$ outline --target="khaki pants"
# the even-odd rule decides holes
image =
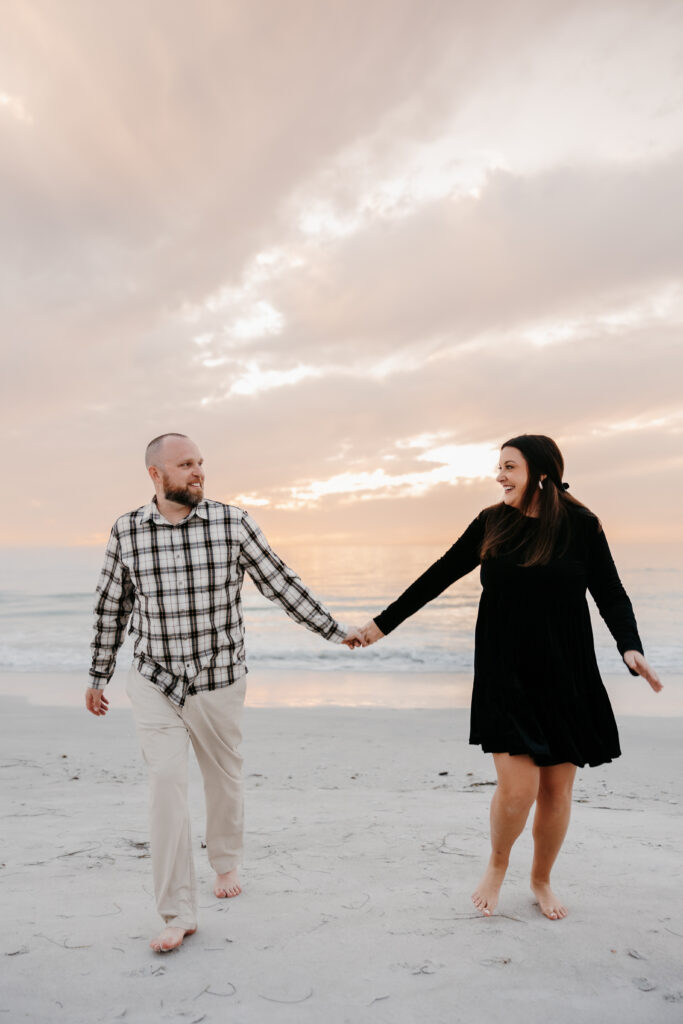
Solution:
[[[242,759],[239,752],[246,677],[229,686],[187,697],[184,708],[177,707],[132,666],[128,676],[127,688],[144,759],[148,767],[151,787],[150,814],[150,843],[155,893],[158,911],[166,924],[191,929],[197,924],[197,890],[191,846],[190,817],[187,796],[188,746],[192,743],[203,777],[206,806],[206,839],[209,862],[217,873],[224,873],[238,866],[241,859],[243,839],[243,799],[241,775]]]

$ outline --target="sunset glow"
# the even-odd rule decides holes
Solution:
[[[445,542],[484,505],[500,498],[493,469],[501,441],[522,431],[551,434],[564,450],[572,493],[592,506],[622,541],[683,541],[681,380],[683,375],[683,111],[681,107],[683,11],[679,4],[626,2],[470,6],[437,1],[428,19],[419,3],[385,0],[327,5],[304,1],[293,5],[165,6],[154,11],[97,4],[81,19],[74,8],[43,8],[39,20],[13,6],[3,25],[9,79],[0,84],[5,248],[3,427],[12,452],[12,503],[3,510],[0,544],[74,544],[105,536],[115,516],[150,499],[142,455],[148,439],[168,430],[191,434],[206,458],[207,494],[252,507],[270,535],[309,542],[340,537],[351,542]],[[86,56],[92,79],[82,87]]]

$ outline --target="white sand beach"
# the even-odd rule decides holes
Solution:
[[[623,1024],[679,1022],[683,1014],[683,921],[681,916],[683,769],[682,719],[621,717],[622,758],[610,765],[578,772],[571,830],[556,870],[556,883],[571,911],[564,922],[543,919],[529,892],[530,833],[518,842],[498,912],[488,920],[474,913],[469,898],[487,857],[488,809],[494,776],[489,758],[467,744],[466,710],[337,707],[247,708],[245,727],[247,830],[242,896],[230,901],[215,901],[202,841],[203,801],[198,772],[191,777],[196,860],[202,893],[199,930],[175,953],[159,957],[146,945],[159,926],[152,899],[146,824],[147,785],[128,708],[96,720],[78,707],[52,707],[5,695],[2,699],[2,883],[5,927],[0,942],[0,1011],[7,1022],[235,1022],[239,1024],[446,1023],[487,1021]]]

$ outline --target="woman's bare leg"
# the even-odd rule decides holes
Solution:
[[[576,765],[566,763],[541,768],[536,810],[533,824],[534,856],[531,874],[531,888],[544,915],[550,919],[557,920],[566,917],[568,912],[566,908],[553,892],[550,885],[550,874],[567,832],[570,818],[573,785],[576,771]]]
[[[527,755],[493,754],[498,780],[498,784],[491,803],[490,817],[491,839],[491,855],[487,869],[472,897],[473,905],[486,916],[490,916],[495,909],[508,865],[512,846],[524,828],[529,812],[539,790],[540,769]]]

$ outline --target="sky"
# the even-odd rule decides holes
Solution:
[[[572,493],[600,514],[610,537],[622,543],[683,543],[683,4],[666,0],[461,0],[141,0],[96,5],[87,0],[4,0],[0,58],[1,413],[7,456],[0,533],[2,545],[103,544],[115,517],[148,501],[153,493],[142,462],[147,441],[166,430],[190,434],[206,458],[207,496],[248,507],[273,541],[355,544],[451,543],[478,511],[501,497],[493,475],[500,443],[521,432],[549,434],[561,444]]]

